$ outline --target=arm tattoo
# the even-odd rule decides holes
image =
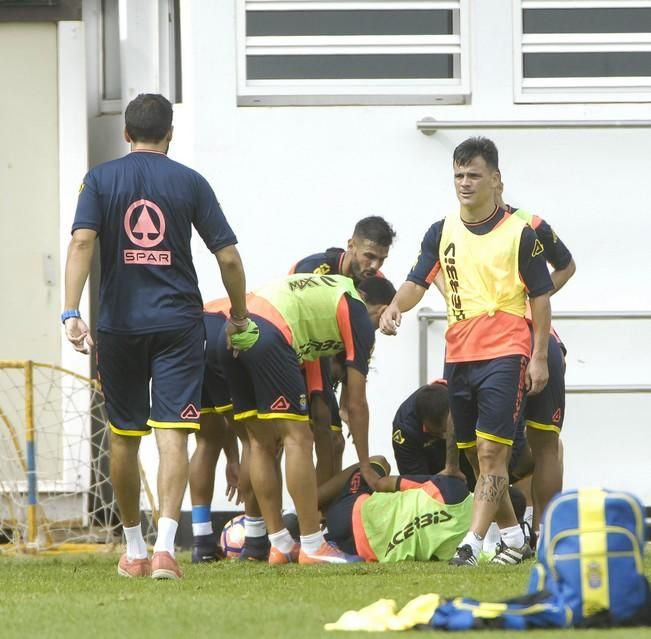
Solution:
[[[480,475],[475,491],[475,495],[478,500],[493,503],[497,503],[501,500],[507,485],[508,481],[507,477],[495,475]]]

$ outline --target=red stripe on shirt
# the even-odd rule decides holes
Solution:
[[[247,307],[249,312],[259,315],[274,324],[281,332],[290,346],[293,341],[292,331],[281,314],[269,301],[264,298],[254,294],[249,294],[247,297]]]
[[[357,554],[362,557],[367,561],[377,561],[377,557],[370,544],[368,538],[364,529],[361,510],[363,503],[372,496],[368,494],[363,494],[358,497],[353,505],[352,520],[353,535]]]
[[[347,362],[355,362],[355,351],[348,301],[345,295],[342,295],[337,305],[336,318],[340,333],[344,344]]]
[[[424,280],[428,283],[426,284],[431,284],[440,270],[440,263],[438,260],[437,262],[428,274]]]
[[[313,361],[304,361],[304,370],[305,374],[307,391],[310,394],[314,392],[322,392],[324,389],[323,377],[321,369],[320,360]]]

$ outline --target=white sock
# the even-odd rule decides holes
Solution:
[[[464,538],[458,546],[462,546],[467,544],[471,546],[473,553],[474,557],[478,559],[480,555],[483,545],[484,538],[469,530],[466,534]]]
[[[174,557],[175,552],[174,547],[174,542],[176,533],[178,526],[178,522],[170,518],[164,517],[160,517],[158,521],[158,532],[154,548],[154,552],[169,552]]]
[[[253,517],[245,516],[244,523],[245,537],[257,537],[257,538],[265,536],[267,532],[266,526],[263,517]]]
[[[500,542],[500,533],[499,528],[495,522],[492,522],[484,538],[483,543],[483,551],[491,554],[495,553],[497,544]]]
[[[283,553],[289,553],[294,546],[295,542],[286,528],[284,528],[277,532],[268,534],[271,545],[273,546]]]
[[[309,535],[301,535],[300,538],[301,547],[305,553],[310,554],[317,552],[321,546],[324,542],[324,536],[322,531],[318,529],[318,531]]]
[[[533,516],[533,507],[531,506],[527,506],[524,513],[523,520],[525,522],[532,528]]]
[[[192,530],[193,536],[205,536],[213,534],[213,529],[212,522],[203,522],[199,523],[192,523]]]
[[[509,527],[500,530],[501,537],[505,545],[511,548],[521,548],[525,542],[524,534],[519,524]]]
[[[123,527],[126,540],[127,549],[126,551],[128,559],[143,559],[147,557],[147,547],[142,533],[141,524],[131,527]]]

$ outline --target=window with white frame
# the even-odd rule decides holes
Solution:
[[[340,104],[413,104],[464,103],[469,95],[469,0],[237,0],[238,103],[243,105]]]
[[[126,0],[99,0],[100,10],[99,28],[101,33],[100,68],[100,89],[101,109],[102,113],[118,113],[122,110],[121,97],[121,38],[120,31],[126,28],[120,25],[120,12],[126,11]],[[159,91],[174,103],[179,103],[182,99],[182,76],[180,26],[180,0],[158,0],[157,14],[159,23],[154,27],[158,29],[159,67]]]
[[[637,102],[651,100],[651,0],[514,0],[515,42],[515,74],[516,102]]]

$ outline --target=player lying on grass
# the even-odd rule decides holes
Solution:
[[[451,559],[470,526],[472,507],[472,497],[465,482],[458,477],[442,475],[417,475],[389,476],[390,467],[385,457],[371,457],[371,462],[381,476],[373,491],[364,480],[357,465],[347,468],[319,488],[319,507],[325,513],[329,539],[345,552],[359,555],[367,561],[392,562],[408,560],[425,561]]]

